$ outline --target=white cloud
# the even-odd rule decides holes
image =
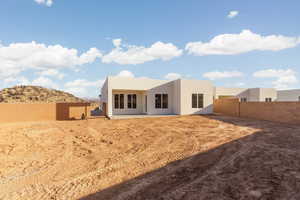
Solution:
[[[117,74],[117,76],[122,77],[127,77],[134,78],[135,76],[132,72],[125,70],[122,71]]]
[[[51,7],[53,4],[53,0],[34,0],[36,3],[48,6],[49,7]]]
[[[141,64],[146,62],[160,59],[163,60],[169,60],[175,57],[182,55],[182,50],[178,49],[176,46],[171,43],[156,42],[149,47],[129,45],[122,45],[122,40],[120,39],[114,39],[113,43],[115,47],[112,51],[102,57],[102,62],[107,63],[130,64]]]
[[[228,18],[232,18],[236,17],[239,13],[239,11],[233,10],[235,11],[230,11],[228,15],[227,16]]]
[[[122,39],[118,38],[120,39],[113,39],[113,44],[115,47],[119,47],[121,45],[122,41]]]
[[[23,76],[19,76],[21,77],[10,77],[3,79],[3,81],[5,85],[9,84],[9,85],[13,84],[18,85],[30,85],[31,83],[28,79]]]
[[[166,74],[164,78],[170,80],[174,80],[179,79],[183,76],[181,74],[175,73],[169,73],[167,74]]]
[[[280,89],[286,89],[291,88],[291,86],[299,82],[296,76],[296,72],[294,70],[290,69],[268,69],[264,70],[256,71],[253,75],[254,77],[259,78],[274,78],[277,80],[273,81],[272,80],[272,84],[275,88]]]
[[[88,97],[88,92],[87,88],[83,87],[70,87],[72,88],[67,88],[63,91],[65,91],[78,97]]]
[[[57,89],[58,87],[58,85],[54,83],[51,79],[41,76],[34,80],[32,82],[30,85],[38,86],[42,86],[43,87]]]
[[[66,74],[61,73],[56,69],[49,69],[39,72],[36,73],[39,74],[41,76],[47,76],[54,77],[58,79],[63,79],[65,75]]]
[[[207,72],[203,74],[203,77],[207,78],[211,80],[221,79],[226,78],[231,78],[242,77],[243,75],[243,73],[238,71],[213,71],[211,72]]]
[[[90,97],[94,95],[94,94],[98,94],[100,93],[100,89],[102,86],[104,82],[104,80],[90,81],[89,81],[85,79],[76,79],[76,80],[65,83],[64,88],[64,90],[70,93],[80,97]]]
[[[78,51],[75,49],[71,49],[64,47],[60,45],[51,45],[39,44],[35,42],[29,43],[13,43],[7,46],[5,46],[0,43],[0,77],[6,77],[13,76],[17,75],[22,72],[30,69],[41,70],[64,68],[74,68],[78,66],[94,62],[96,59],[101,57],[102,55],[98,49],[92,48],[86,52],[78,56]]]
[[[201,42],[191,42],[187,44],[185,49],[191,54],[202,56],[207,55],[232,55],[239,54],[256,50],[262,51],[266,51],[268,50],[273,51],[277,51],[285,49],[294,47],[300,44],[300,37],[288,37],[280,35],[272,35],[264,36],[254,33],[249,30],[244,30],[238,34],[222,34],[214,37],[213,39],[206,43]]]
[[[76,79],[76,80],[68,82],[65,85],[65,87],[101,87],[104,81],[102,80],[93,81],[89,81],[84,79]]]

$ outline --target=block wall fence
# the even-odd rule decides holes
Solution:
[[[214,101],[214,113],[218,113],[230,116],[249,118],[263,120],[278,122],[285,123],[300,125],[300,102],[241,102],[237,99],[218,99]]]
[[[91,103],[0,103],[0,123],[14,122],[37,121],[49,121],[62,120],[81,119],[81,115],[83,114],[87,117],[90,117],[90,111],[96,107],[89,104]]]

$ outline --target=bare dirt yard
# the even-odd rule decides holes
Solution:
[[[218,116],[185,116],[181,117],[171,117],[117,120],[93,119],[82,121],[44,122],[5,124],[0,124],[0,199],[35,199],[39,200],[56,199],[106,200],[131,199],[218,199],[300,199],[300,126],[295,126],[269,122]]]

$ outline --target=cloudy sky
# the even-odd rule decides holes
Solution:
[[[174,79],[178,78],[193,79],[206,79],[214,81],[215,85],[229,87],[274,87],[279,89],[300,88],[300,28],[299,24],[300,14],[300,0],[279,1],[269,0],[262,1],[258,0],[247,1],[233,0],[185,0],[154,0],[150,1],[132,0],[128,1],[70,0],[2,0],[0,7],[0,88],[10,87],[16,85],[38,85],[68,91],[82,97],[96,97],[106,76],[113,75],[135,77],[146,77],[160,79]]]

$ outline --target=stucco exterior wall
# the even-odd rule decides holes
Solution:
[[[215,99],[218,99],[223,96],[241,97],[246,97],[248,96],[248,92],[246,91],[249,89],[243,88],[231,88],[219,87],[215,87],[215,93],[214,95]]]
[[[264,102],[265,100],[265,98],[272,98],[272,101],[276,101],[277,99],[277,93],[276,89],[270,88],[259,88],[259,101]]]
[[[255,102],[260,101],[264,102],[265,100],[265,98],[272,98],[272,101],[275,101],[277,98],[277,93],[276,89],[270,88],[251,88],[247,89],[243,88],[232,88],[216,87],[215,90],[215,99],[219,99],[219,97],[226,96],[230,96],[239,98],[245,98],[248,100],[246,101]]]
[[[158,114],[174,114],[173,110],[175,109],[173,108],[174,102],[174,82],[169,82],[153,88],[147,91],[148,104],[147,108],[148,108],[147,114],[153,115]],[[168,94],[168,108],[155,108],[155,94]]]
[[[107,77],[106,82],[102,88],[102,91],[106,94],[102,94],[103,96],[103,102],[106,103],[106,112],[108,117],[111,117],[113,114],[113,95],[112,91],[115,90],[125,90],[144,91],[158,86],[166,83],[170,81],[163,80],[159,80],[144,78],[130,78],[126,77],[111,76]],[[126,112],[122,111],[121,112],[125,114],[125,113]],[[119,112],[114,112],[117,113]]]
[[[213,101],[214,89],[213,85],[211,81],[201,80],[180,80],[180,113],[181,115],[196,114],[209,114],[213,112]],[[204,107],[202,108],[192,108],[192,94],[195,93],[204,94]]]
[[[297,102],[299,101],[300,93],[300,89],[297,89],[293,90],[279,90],[277,94],[278,94],[277,101],[293,101]]]
[[[113,90],[112,93],[112,95],[117,94],[124,94],[124,109],[118,109],[114,108],[115,102],[114,103],[114,98],[112,98],[112,114],[114,115],[131,114],[142,114],[143,112],[144,101],[143,100],[144,96],[144,92],[140,91],[119,90],[118,90]],[[130,108],[128,108],[128,102],[127,95],[130,94],[136,94],[137,96],[137,105],[136,109]]]

